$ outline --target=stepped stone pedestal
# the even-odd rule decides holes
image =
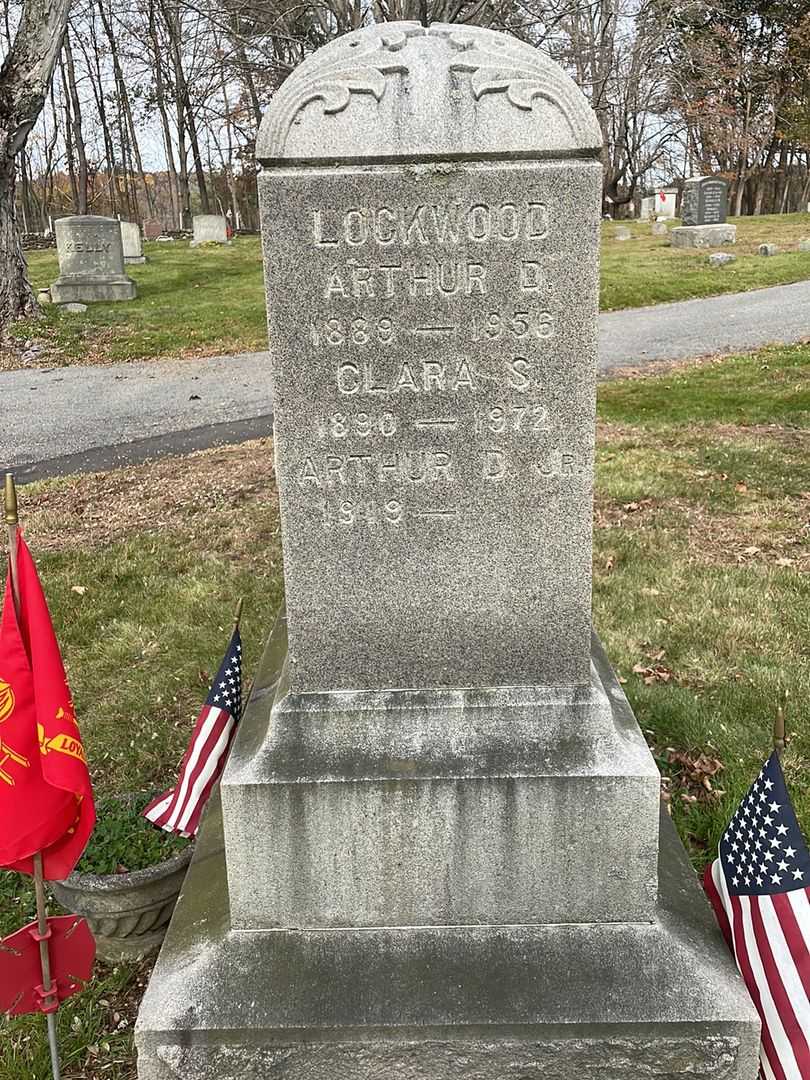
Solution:
[[[613,847],[617,867],[596,877],[568,854],[567,844],[581,814],[597,814],[584,800],[578,811],[557,820],[568,828],[547,860],[549,896],[532,910],[529,891],[543,892],[543,875],[521,885],[522,920],[491,924],[463,917],[456,924],[343,926],[311,914],[312,897],[345,890],[346,871],[356,864],[361,896],[365,895],[366,856],[353,860],[365,826],[358,818],[355,836],[341,832],[327,856],[308,848],[307,818],[300,815],[301,844],[290,860],[301,872],[297,917],[272,930],[289,906],[289,883],[264,872],[262,854],[272,843],[260,821],[249,835],[262,848],[250,863],[231,864],[232,827],[241,835],[245,820],[229,821],[229,811],[251,796],[248,768],[273,741],[273,703],[283,699],[279,678],[287,651],[286,626],[282,615],[269,642],[223,787],[225,818],[218,798],[207,812],[189,874],[140,1012],[136,1034],[140,1080],[216,1080],[344,1078],[364,1080],[497,1080],[539,1076],[569,1080],[638,1080],[643,1077],[754,1080],[758,1067],[758,1021],[669,818],[660,817],[660,849],[644,851],[644,869],[653,857],[658,896],[644,917],[628,917],[629,896],[616,895],[615,917],[567,918],[540,922],[555,887],[587,907],[587,896],[626,874],[628,861]],[[594,669],[610,703],[602,733],[614,756],[641,775],[614,779],[632,800],[634,783],[648,794],[654,769],[627,701],[598,644],[594,642]],[[405,820],[394,843],[379,854],[376,874],[387,865],[397,877],[421,859]],[[278,913],[261,929],[233,928],[234,899],[261,891],[263,906]],[[415,784],[433,782],[408,772],[408,757],[390,757],[386,782],[397,806]],[[582,746],[550,751],[543,781],[550,791],[573,771]],[[442,850],[425,851],[447,870],[456,833]],[[319,781],[301,774],[295,783],[330,789],[335,776],[323,774]],[[297,757],[291,745],[279,761],[291,774],[308,751]],[[659,835],[658,811],[643,797],[645,821]],[[509,841],[509,827],[493,817],[494,843]],[[355,784],[371,784],[361,764]],[[493,701],[508,726],[510,709]],[[645,881],[641,895],[649,901],[650,883]],[[466,779],[469,795],[480,780]],[[474,864],[463,873],[474,879]]]
[[[601,174],[599,126],[582,95],[563,71],[532,47],[480,28],[394,22],[345,35],[303,63],[275,94],[258,138],[286,604],[270,640],[138,1019],[139,1080],[675,1080],[755,1080],[760,1024],[669,820],[659,812],[659,775],[622,690],[591,628],[591,540]]]

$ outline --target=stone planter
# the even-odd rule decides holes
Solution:
[[[98,957],[109,962],[140,958],[157,949],[161,944],[183,883],[193,850],[193,844],[157,865],[128,873],[108,875],[80,874],[74,872],[64,881],[51,883],[55,898],[68,910],[85,917],[96,940]]]

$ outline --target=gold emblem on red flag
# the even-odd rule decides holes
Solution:
[[[14,777],[5,768],[10,762],[24,768],[31,767],[28,759],[14,750],[0,738],[0,780],[10,786],[15,786]],[[14,711],[15,705],[15,697],[11,686],[0,677],[0,724],[8,719]]]
[[[86,756],[80,739],[76,736],[72,736],[63,731],[50,738],[46,737],[44,728],[41,724],[37,724],[37,729],[40,752],[44,756],[51,752],[61,753],[81,761],[86,765]],[[60,707],[56,714],[57,721],[70,721],[78,732],[78,728],[72,711],[67,713]]]

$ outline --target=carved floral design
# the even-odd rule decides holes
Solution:
[[[329,49],[334,58],[331,62],[319,64],[307,78],[306,66],[290,77],[274,97],[265,142],[268,146],[282,148],[298,113],[311,101],[322,100],[324,113],[333,115],[348,107],[353,93],[369,94],[379,103],[385,92],[387,75],[408,74],[409,67],[399,55],[411,36],[424,35],[424,27],[414,24],[413,26],[385,29],[376,36],[353,37],[335,42]]]
[[[486,94],[502,93],[511,106],[531,113],[538,98],[544,100],[565,118],[576,144],[589,148],[601,145],[599,129],[574,83],[559,67],[529,45],[507,36],[476,28],[466,28],[450,24],[433,24],[427,29],[416,23],[402,23],[372,28],[337,40],[299,68],[276,93],[259,138],[264,158],[282,157],[290,129],[301,110],[314,101],[322,101],[324,114],[340,113],[349,106],[352,94],[368,94],[377,102],[382,101],[390,75],[410,73],[407,48],[413,37],[444,37],[451,51],[449,71],[469,74],[470,93],[477,102]]]

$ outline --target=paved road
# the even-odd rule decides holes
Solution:
[[[658,360],[677,360],[712,354],[727,354],[777,342],[792,343],[810,339],[810,281],[749,292],[607,313],[600,316],[600,369],[604,375],[618,367]]]
[[[163,454],[183,452],[268,434],[272,427],[272,403],[268,385],[266,353],[255,353],[190,361],[172,361],[0,373],[3,422],[0,437],[0,468],[13,468],[20,481],[135,463]],[[604,314],[600,318],[600,371],[605,374],[618,367],[738,351],[778,341],[795,342],[810,338],[810,281],[752,292]]]

